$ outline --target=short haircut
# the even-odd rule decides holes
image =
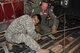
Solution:
[[[41,19],[42,21],[41,16],[40,14],[35,14],[31,17],[34,18],[34,16],[37,16],[38,20],[39,18],[39,23],[41,23]]]
[[[40,5],[41,7],[42,3],[49,3],[46,1],[42,1]]]

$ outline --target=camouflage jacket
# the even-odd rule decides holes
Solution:
[[[39,14],[43,17],[44,17],[46,18],[42,18],[42,23],[44,23],[45,24],[48,16],[50,16],[50,17],[53,21],[53,25],[58,25],[56,23],[58,19],[55,14],[54,14],[52,9],[48,8],[48,9],[44,11],[39,7],[38,7],[33,10],[35,11],[32,11],[31,15],[38,14]]]
[[[17,35],[15,36],[16,33],[17,34],[19,35],[20,34],[22,33],[30,35],[34,40],[37,34],[35,31],[35,27],[30,16],[26,15],[24,15],[14,20],[10,25],[7,30],[5,34],[5,36],[7,39],[12,37],[13,36],[14,36],[16,37]]]
[[[40,4],[42,0],[24,0],[24,13],[30,15],[32,10],[33,9],[40,5]]]

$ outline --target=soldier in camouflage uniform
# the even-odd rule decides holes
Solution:
[[[35,31],[35,26],[34,25],[38,24],[40,19],[39,15],[35,14],[37,15],[35,15],[31,18],[30,16],[26,15],[24,15],[16,19],[11,23],[6,32],[5,35],[7,41],[13,43],[19,43],[23,42],[33,50],[37,51],[41,50],[40,45],[35,41],[39,36]]]
[[[24,0],[24,13],[30,15],[31,15],[31,13],[32,9],[37,8],[35,7],[39,6],[42,0]]]
[[[57,27],[58,27],[58,22],[59,22],[57,17],[56,17],[53,12],[53,9],[50,9],[48,8],[48,2],[43,1],[41,4],[41,6],[34,9],[32,12],[32,15],[33,15],[37,13],[37,14],[40,14],[42,17],[41,16],[42,20],[40,25],[40,32],[42,34],[50,33],[51,31],[52,33],[56,33]],[[52,20],[52,22],[50,22],[50,27],[49,26],[48,24],[49,22],[47,21],[47,17],[50,16],[50,20]],[[51,24],[52,23],[52,24]],[[50,28],[51,27],[51,28]]]

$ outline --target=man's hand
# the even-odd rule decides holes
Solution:
[[[41,31],[40,30],[38,26],[35,26],[35,31],[37,32]]]
[[[32,9],[32,14],[34,11],[34,9]]]
[[[51,33],[54,34],[57,32],[57,28],[58,27],[54,26],[53,25]]]
[[[35,39],[37,41],[41,39],[41,35],[39,34],[38,34]]]

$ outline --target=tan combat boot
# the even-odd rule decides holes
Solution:
[[[35,52],[37,53],[49,53],[49,50],[45,49],[41,49],[37,51]]]
[[[12,50],[13,48],[13,44],[11,43],[7,43],[7,46],[9,50]]]

